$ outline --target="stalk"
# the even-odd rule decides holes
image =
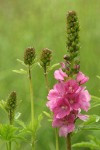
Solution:
[[[6,149],[9,150],[9,147],[7,141],[6,144]]]
[[[34,121],[35,120],[34,113],[34,104],[33,91],[32,82],[31,73],[31,69],[29,64],[29,81],[30,91],[31,105],[31,117],[32,129],[33,131]],[[34,138],[32,136],[32,150],[34,150]]]
[[[59,150],[59,141],[58,138],[59,140],[58,135],[58,131],[56,127],[55,129],[55,142],[56,150]],[[46,67],[45,66],[44,73],[45,79],[46,87],[49,93],[50,88],[49,87],[48,76]]]
[[[71,135],[70,132],[67,136],[67,150],[71,150]]]
[[[58,132],[57,128],[55,128],[55,132],[56,142],[56,150],[59,150],[59,143]]]

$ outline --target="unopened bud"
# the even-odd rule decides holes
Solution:
[[[35,55],[35,49],[33,48],[28,48],[25,50],[24,57],[24,63],[27,65],[32,65],[34,63]]]
[[[43,48],[40,58],[41,63],[40,61],[42,67],[44,67],[49,66],[51,61],[52,55],[52,51],[47,48],[45,48],[44,50]]]

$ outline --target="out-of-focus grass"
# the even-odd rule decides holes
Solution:
[[[0,0],[0,99],[5,99],[10,91],[16,90],[18,94],[18,100],[22,99],[22,102],[18,108],[21,113],[22,111],[22,119],[27,122],[30,118],[30,101],[28,84],[27,77],[18,75],[12,72],[11,69],[16,69],[21,67],[16,60],[18,58],[23,59],[24,49],[30,46],[34,46],[39,56],[41,49],[47,47],[53,50],[53,59],[52,63],[63,61],[63,56],[66,52],[66,12],[69,10],[76,10],[79,17],[81,29],[80,33],[81,49],[81,69],[84,73],[90,77],[89,84],[88,82],[87,87],[92,95],[99,95],[100,81],[96,77],[96,75],[100,75],[100,22],[100,16],[99,18],[100,11],[99,7],[100,1],[96,0],[96,2],[93,0],[89,1],[79,0],[39,0],[35,1],[31,0],[27,1],[28,0],[9,0],[11,1],[5,0],[4,1]],[[33,76],[34,91],[36,111],[36,117],[45,107],[47,93],[45,89],[45,85],[44,81],[43,72],[38,68],[33,68]],[[50,125],[45,119],[39,132],[37,136],[38,140],[36,148],[38,150],[44,149],[45,150],[54,150],[54,134],[52,129]],[[86,139],[86,133],[81,133],[73,138],[73,142],[81,141],[82,139]],[[49,74],[50,86],[52,87],[54,82],[53,75],[53,71]],[[1,110],[0,122],[5,122],[5,114]],[[65,145],[64,139],[60,138],[61,150],[63,150]],[[20,149],[29,149],[31,148],[23,143]],[[90,112],[99,114],[99,110],[95,109]],[[4,150],[4,145],[0,145],[0,149]]]

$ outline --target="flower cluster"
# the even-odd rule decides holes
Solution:
[[[55,79],[59,82],[55,84],[53,88],[53,89],[50,90],[47,98],[48,98],[47,106],[53,113],[53,119],[52,126],[54,127],[58,127],[59,129],[59,136],[64,136],[66,137],[68,133],[73,132],[75,128],[75,123],[78,118],[84,121],[89,117],[87,115],[83,115],[81,114],[81,110],[83,110],[87,112],[90,106],[90,96],[87,90],[85,89],[87,88],[82,85],[87,82],[89,78],[86,76],[81,72],[78,73],[74,78],[70,78],[65,72],[64,73],[60,67],[60,69],[55,71],[54,74]]]

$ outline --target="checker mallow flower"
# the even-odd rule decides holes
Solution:
[[[77,118],[78,118],[84,121],[88,118],[86,115],[82,115],[80,112],[82,111],[80,110],[88,111],[88,110],[90,106],[90,97],[89,93],[86,89],[86,87],[83,87],[80,83],[78,79],[77,81],[77,75],[75,79],[69,79],[68,75],[66,75],[66,81],[63,80],[63,81],[56,77],[56,79],[58,79],[59,83],[55,84],[53,88],[53,89],[50,90],[47,98],[48,98],[47,106],[53,113],[53,121],[52,126],[54,127],[58,127],[59,129],[59,134],[60,136],[64,136],[66,137],[68,133],[73,132],[75,128],[75,122]],[[82,79],[83,81],[83,75],[85,79],[85,76],[82,72],[82,78],[81,76],[80,80]],[[63,79],[65,78],[65,74],[62,74]],[[58,71],[58,76],[59,78],[59,70],[56,70],[57,73]],[[57,77],[57,74],[56,75]]]

